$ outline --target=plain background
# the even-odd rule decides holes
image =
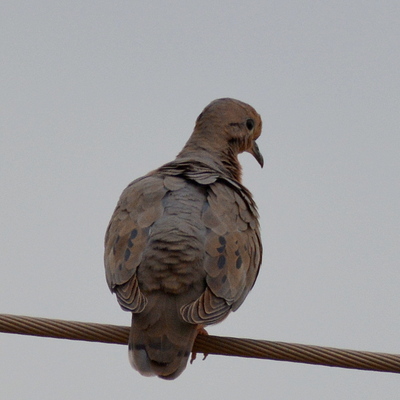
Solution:
[[[400,250],[400,3],[396,1],[111,1],[2,1],[0,8],[1,72],[0,103],[0,180],[1,184],[0,227],[0,313],[128,325],[131,317],[122,311],[106,286],[102,261],[104,232],[121,191],[132,180],[174,158],[189,137],[197,116],[212,99],[230,96],[252,104],[263,117],[264,131],[258,142],[266,162],[262,171],[251,156],[243,154],[244,182],[259,204],[265,257],[257,283],[241,309],[219,325],[209,328],[210,334],[284,341],[400,354],[399,270]],[[400,377],[396,374],[357,371],[282,362],[210,356],[203,362],[200,356],[176,381],[166,382],[156,378],[143,378],[129,366],[126,347],[0,334],[0,397],[6,399],[214,399],[392,399],[400,397]]]

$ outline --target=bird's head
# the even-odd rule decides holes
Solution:
[[[254,108],[247,104],[231,98],[223,98],[212,101],[209,105],[207,105],[197,119],[193,133],[182,151],[178,156],[198,156],[202,154],[202,157],[210,159],[222,165],[232,174],[234,178],[240,181],[241,171],[237,156],[243,152],[247,152],[253,155],[262,168],[264,162],[263,157],[256,142],[261,133],[262,127],[262,123],[260,115],[256,112]]]
[[[197,118],[195,130],[199,131],[206,135],[211,136],[215,141],[214,146],[226,146],[236,155],[243,152],[248,152],[253,155],[262,168],[264,163],[263,157],[256,142],[262,131],[262,121],[260,115],[256,112],[254,108],[247,104],[231,98],[221,98],[210,103]]]

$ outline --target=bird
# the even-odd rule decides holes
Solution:
[[[255,283],[262,260],[262,247],[257,207],[250,192],[242,183],[242,169],[237,156],[243,152],[251,153],[262,168],[265,162],[256,142],[262,131],[261,116],[249,105],[233,98],[220,98],[207,105],[198,117],[192,134],[182,150],[172,162],[167,163],[130,183],[121,195],[106,231],[104,261],[108,286],[116,296],[121,308],[132,313],[132,322],[129,338],[129,359],[132,366],[143,376],[156,376],[168,380],[176,379],[186,367],[196,336],[204,331],[204,327],[223,321],[230,312],[238,309]]]

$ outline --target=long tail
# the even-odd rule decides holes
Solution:
[[[153,306],[147,307],[142,313],[136,314],[132,314],[132,323],[129,341],[129,358],[132,366],[144,376],[152,376],[156,375],[164,379],[175,379],[182,373],[186,366],[198,331],[198,326],[184,322],[178,315],[178,310],[166,301]]]

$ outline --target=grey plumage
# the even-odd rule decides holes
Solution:
[[[192,136],[175,160],[132,182],[122,193],[107,230],[105,242],[105,264],[107,281],[123,309],[132,312],[132,325],[129,343],[130,362],[140,373],[147,376],[156,375],[166,379],[175,379],[185,368],[199,328],[222,321],[231,311],[235,311],[242,303],[255,282],[261,262],[262,250],[256,206],[249,191],[241,183],[241,169],[236,155],[244,151],[251,152],[262,166],[263,160],[255,141],[261,133],[261,118],[251,106],[233,99],[219,99],[207,106],[197,120]]]

